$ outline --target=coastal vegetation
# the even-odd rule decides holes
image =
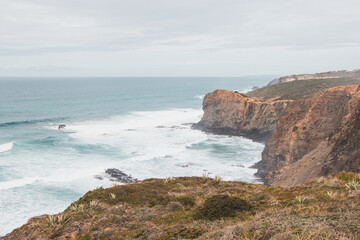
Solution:
[[[232,182],[213,179],[209,177],[180,177],[168,179],[150,179],[125,185],[118,185],[108,188],[99,188],[89,192],[68,207],[64,212],[53,215],[45,215],[31,219],[25,225],[0,239],[146,239],[327,239],[360,239],[360,208],[358,204],[360,193],[358,186],[360,179],[359,174],[342,172],[325,178],[321,178],[300,187],[285,188],[277,186],[269,186],[239,182]]]
[[[272,100],[296,100],[310,95],[314,93],[325,89],[330,88],[337,86],[358,85],[360,84],[360,78],[336,78],[332,79],[315,79],[287,82],[282,83],[263,87],[247,93],[248,97],[257,98],[263,101]]]

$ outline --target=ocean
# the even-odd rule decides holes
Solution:
[[[253,175],[257,170],[249,167],[260,159],[264,145],[241,137],[218,136],[191,129],[191,124],[200,121],[202,114],[202,99],[205,94],[216,89],[226,89],[246,92],[253,86],[263,86],[274,76],[260,76],[256,77],[157,77],[87,78],[0,78],[0,237],[25,223],[31,217],[44,214],[54,214],[62,211],[88,191],[101,186],[107,187],[114,183],[107,179],[99,180],[94,175],[103,175],[106,168],[116,168],[140,180],[148,178],[164,178],[172,176],[200,176],[207,171],[211,177],[218,175],[225,180],[245,181],[254,183],[259,181]],[[58,124],[66,124],[66,129],[58,130]]]

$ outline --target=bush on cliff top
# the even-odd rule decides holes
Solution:
[[[268,100],[273,98],[277,98],[277,100],[296,100],[310,95],[316,92],[333,87],[337,86],[356,85],[360,84],[360,79],[344,78],[338,79],[322,79],[304,80],[288,82],[273,85],[264,87],[247,93],[248,96],[258,98],[264,100]]]
[[[188,239],[196,239],[202,235],[205,231],[203,229],[199,228],[182,228],[178,229],[170,230],[161,236],[158,240],[167,240]]]
[[[242,199],[237,197],[233,197],[226,195],[215,195],[210,197],[205,200],[204,206],[198,209],[195,214],[195,218],[200,219],[216,220],[225,217],[234,217],[237,213],[251,210],[252,206],[246,201]]]

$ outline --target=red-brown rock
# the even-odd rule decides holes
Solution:
[[[262,155],[262,161],[257,164],[258,169],[258,175],[263,178],[266,184],[280,185],[285,186],[294,186],[303,184],[313,179],[342,171],[360,172],[360,86],[341,86],[324,90],[316,93],[307,98],[298,100],[290,103],[280,117],[276,129],[271,138],[267,143]]]
[[[204,114],[200,122],[194,126],[205,131],[221,134],[245,136],[246,137],[261,142],[266,142],[270,137],[273,131],[275,130],[278,118],[290,101],[281,101],[265,102],[245,96],[246,95],[231,91],[225,90],[215,90],[215,91],[206,95],[203,102],[203,106]]]

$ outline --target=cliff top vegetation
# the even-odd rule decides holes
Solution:
[[[84,240],[95,239],[274,239],[360,239],[360,209],[359,205],[360,193],[359,185],[360,175],[344,172],[312,182],[302,187],[287,188],[240,182],[233,182],[223,181],[219,178],[212,179],[205,175],[201,178],[193,177],[185,177],[162,179],[150,179],[126,185],[114,186],[110,188],[100,188],[89,192],[68,207],[64,212],[54,215],[44,215],[30,219],[26,224],[1,239],[80,239]]]
[[[263,87],[247,93],[248,96],[259,99],[263,101],[272,100],[296,100],[310,95],[316,92],[329,88],[337,86],[358,85],[360,84],[360,78],[337,78],[335,79],[317,79],[286,82],[272,85]]]

